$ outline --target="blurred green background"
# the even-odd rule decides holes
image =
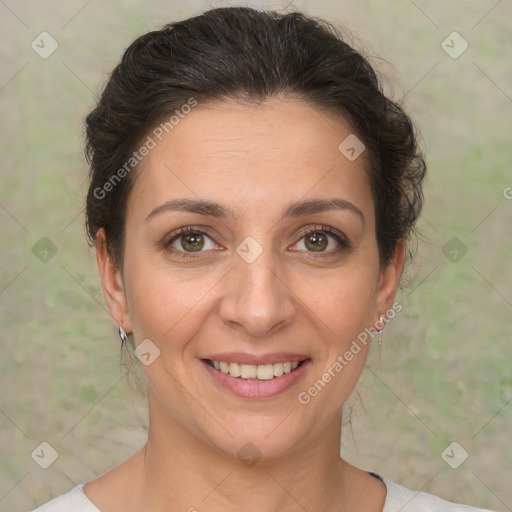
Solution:
[[[410,282],[396,297],[405,307],[384,332],[384,348],[374,347],[352,403],[352,415],[343,430],[342,454],[354,463],[413,489],[428,491],[448,499],[500,511],[512,510],[510,475],[512,467],[512,289],[511,260],[512,186],[510,121],[512,112],[512,4],[508,1],[331,0],[245,3],[259,8],[296,9],[347,26],[386,77],[385,84],[416,121],[426,146],[429,169],[416,263],[410,269]],[[107,76],[129,43],[137,36],[164,23],[200,13],[211,6],[242,5],[238,2],[213,2],[114,0],[109,2],[4,0],[0,2],[1,63],[0,75],[1,149],[0,221],[2,241],[0,273],[0,319],[2,330],[0,369],[0,511],[26,511],[103,472],[123,460],[145,443],[146,411],[143,399],[129,388],[119,361],[119,340],[104,304],[94,253],[85,243],[82,211],[88,171],[83,155],[83,120]],[[48,469],[41,469],[30,455],[43,440],[52,444],[59,456]],[[59,46],[47,59],[39,55],[51,49],[49,39],[35,51],[30,44],[47,31]],[[460,445],[443,457],[454,465],[469,457],[455,470],[440,455],[452,441]]]

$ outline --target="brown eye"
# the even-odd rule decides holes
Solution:
[[[194,252],[199,251],[204,247],[205,242],[202,234],[196,233],[192,233],[190,234],[186,234],[179,237],[181,240],[181,247],[186,251],[190,251]]]
[[[314,251],[323,251],[327,248],[328,244],[328,239],[326,235],[319,232],[315,232],[310,234],[309,234],[304,237],[306,247]]]
[[[211,238],[203,231],[191,227],[187,227],[179,230],[171,235],[169,241],[164,244],[168,251],[178,253],[185,257],[194,253],[198,253],[198,255],[211,249],[216,249],[217,247]]]
[[[350,244],[344,235],[340,232],[335,231],[334,229],[328,226],[317,226],[313,228],[310,228],[302,233],[302,238],[295,245],[300,247],[295,251],[303,251],[315,257],[327,257],[335,255],[346,249],[350,249]],[[299,246],[303,243],[304,249]]]

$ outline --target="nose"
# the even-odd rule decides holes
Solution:
[[[283,271],[279,272],[270,250],[264,250],[256,260],[249,263],[237,254],[234,255],[233,267],[226,277],[225,287],[227,291],[223,296],[219,311],[222,320],[226,325],[241,331],[252,337],[261,337],[268,336],[281,329],[292,322],[296,313],[296,309],[292,291],[287,281]]]

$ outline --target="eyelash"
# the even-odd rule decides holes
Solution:
[[[311,227],[303,231],[294,245],[305,237],[314,233],[321,233],[326,234],[332,237],[338,242],[338,248],[326,252],[316,253],[313,251],[304,251],[311,254],[314,259],[331,257],[337,255],[343,251],[352,248],[349,242],[341,233],[329,226],[318,226]],[[205,251],[200,251],[195,253],[178,250],[170,247],[173,242],[181,236],[191,233],[201,235],[205,235],[211,239],[212,237],[205,231],[195,228],[192,226],[188,226],[179,229],[171,234],[169,240],[163,243],[163,247],[171,252],[180,254],[185,259],[192,259],[204,256]],[[303,251],[295,251],[299,252]]]

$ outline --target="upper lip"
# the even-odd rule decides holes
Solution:
[[[299,362],[309,358],[309,355],[287,352],[280,352],[258,355],[240,352],[232,352],[228,353],[218,353],[209,355],[202,359],[208,359],[214,361],[252,365],[274,364],[284,362]]]

